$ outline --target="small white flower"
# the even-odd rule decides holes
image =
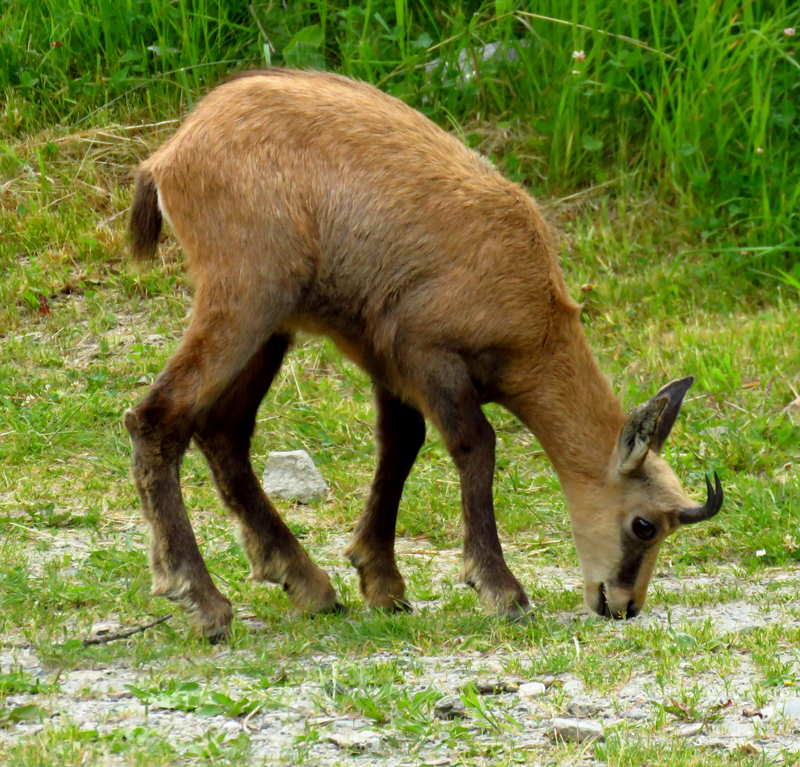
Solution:
[[[796,35],[796,30],[793,28],[785,28],[783,31],[784,35],[788,37],[792,37]]]
[[[585,52],[582,50],[578,51],[573,51],[572,58],[577,61],[581,62],[585,62],[586,58]]]
[[[766,555],[766,550],[764,549],[760,549],[755,552],[757,558],[758,557],[762,557]]]
[[[578,70],[573,70],[572,73],[574,75],[578,75],[583,74]]]
[[[759,147],[757,148],[756,149],[756,153],[759,154],[763,154],[764,152],[763,148]]]

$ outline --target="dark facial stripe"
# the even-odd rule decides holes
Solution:
[[[645,550],[637,545],[629,539],[623,537],[623,558],[615,583],[618,587],[628,588],[633,587],[636,583],[644,556]]]

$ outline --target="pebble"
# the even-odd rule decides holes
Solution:
[[[777,716],[792,720],[796,718],[800,715],[800,698],[791,698],[781,701],[779,701],[762,709],[761,714],[764,719],[771,719]]]
[[[368,730],[362,731],[346,731],[327,736],[327,740],[336,745],[344,751],[362,753],[373,749],[379,745],[380,741],[380,737],[378,733]]]
[[[522,685],[516,682],[506,681],[495,681],[479,682],[474,685],[480,695],[497,695],[507,693],[513,693],[522,689]],[[462,686],[462,690],[469,686],[470,682],[466,685]]]
[[[461,699],[453,696],[448,696],[441,699],[435,704],[433,715],[435,719],[449,719],[462,718],[466,717],[466,709],[465,705]]]
[[[636,706],[624,712],[620,715],[624,718],[629,719],[636,721],[647,719],[648,715],[647,711],[643,707],[639,706]]]
[[[118,621],[105,621],[103,622],[99,622],[92,625],[89,635],[90,638],[99,638],[120,631],[123,625]]]
[[[570,679],[563,683],[562,689],[565,693],[574,695],[579,694],[583,692],[584,688],[582,681],[575,679]]]
[[[735,738],[742,739],[748,739],[754,737],[755,731],[753,724],[749,721],[745,722],[727,721],[725,725],[728,735]]]
[[[328,487],[309,454],[303,450],[270,453],[262,477],[262,484],[267,495],[280,499],[297,501],[304,503],[321,500],[327,497]]]
[[[568,713],[577,718],[588,718],[597,714],[600,710],[601,706],[593,700],[589,698],[582,697],[574,699],[568,703],[566,709]]]
[[[600,741],[604,740],[603,729],[602,725],[598,722],[592,720],[559,718],[554,718],[547,733],[552,739],[578,743],[596,740]]]
[[[521,684],[518,688],[520,696],[526,698],[534,697],[543,695],[546,691],[546,687],[543,683],[536,681],[538,682],[532,682]]]

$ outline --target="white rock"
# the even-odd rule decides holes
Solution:
[[[305,503],[323,499],[327,496],[328,487],[309,454],[303,450],[296,451],[270,452],[262,478],[262,482],[265,492],[272,497],[287,500],[293,500]]]
[[[567,712],[577,718],[587,718],[597,714],[601,707],[598,703],[591,699],[582,697],[574,699],[567,704]]]
[[[354,752],[364,752],[378,746],[380,742],[380,737],[378,733],[370,730],[365,730],[361,731],[347,731],[330,735],[326,739],[345,751]]]
[[[89,636],[92,638],[98,638],[119,631],[122,627],[120,621],[106,621],[93,624],[91,628]]]
[[[581,680],[575,679],[570,679],[563,684],[562,689],[565,693],[574,695],[579,694],[584,690],[584,686]]]
[[[604,741],[603,729],[600,723],[590,720],[580,719],[554,718],[549,729],[547,734],[553,739],[580,743],[585,741],[596,740]]]
[[[729,721],[725,723],[725,728],[729,736],[739,739],[749,739],[755,737],[755,728],[752,722],[749,721],[745,722]]]
[[[520,696],[529,698],[542,695],[546,692],[546,688],[544,684],[540,682],[531,682],[522,684],[519,687]]]
[[[800,698],[790,698],[785,700],[777,701],[772,705],[764,707],[761,712],[763,719],[771,719],[776,717],[783,717],[790,720],[796,719],[800,714]]]

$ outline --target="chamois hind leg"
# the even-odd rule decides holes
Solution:
[[[376,385],[377,428],[376,435],[379,452],[378,465],[367,504],[345,553],[359,574],[361,590],[367,603],[372,607],[393,610],[411,610],[405,599],[405,584],[396,564],[394,549],[396,520],[403,487],[425,437],[425,422],[421,413],[381,387]]]
[[[281,364],[290,340],[288,336],[276,334],[254,356],[236,380],[207,413],[200,418],[193,438],[207,460],[224,503],[239,521],[242,542],[251,565],[251,576],[254,580],[274,582],[282,586],[297,609],[309,612],[341,610],[329,578],[325,572],[316,566],[281,518],[264,492],[248,457],[258,408]]]
[[[279,297],[258,286],[214,279],[198,284],[192,320],[175,354],[142,400],[126,412],[124,421],[133,443],[133,475],[141,500],[145,520],[150,524],[152,593],[181,602],[194,632],[216,641],[228,633],[233,614],[231,604],[214,585],[198,547],[181,495],[179,472],[181,460],[199,421],[238,376],[294,306],[294,299],[285,292]]]
[[[497,614],[516,619],[529,610],[530,602],[522,586],[510,571],[504,559],[495,520],[492,491],[495,462],[495,432],[482,412],[477,392],[468,375],[466,366],[459,357],[444,358],[438,353],[436,363],[425,369],[421,364],[420,369],[429,374],[422,390],[426,408],[442,434],[460,475],[464,529],[463,561],[461,579],[476,590],[486,606]]]

